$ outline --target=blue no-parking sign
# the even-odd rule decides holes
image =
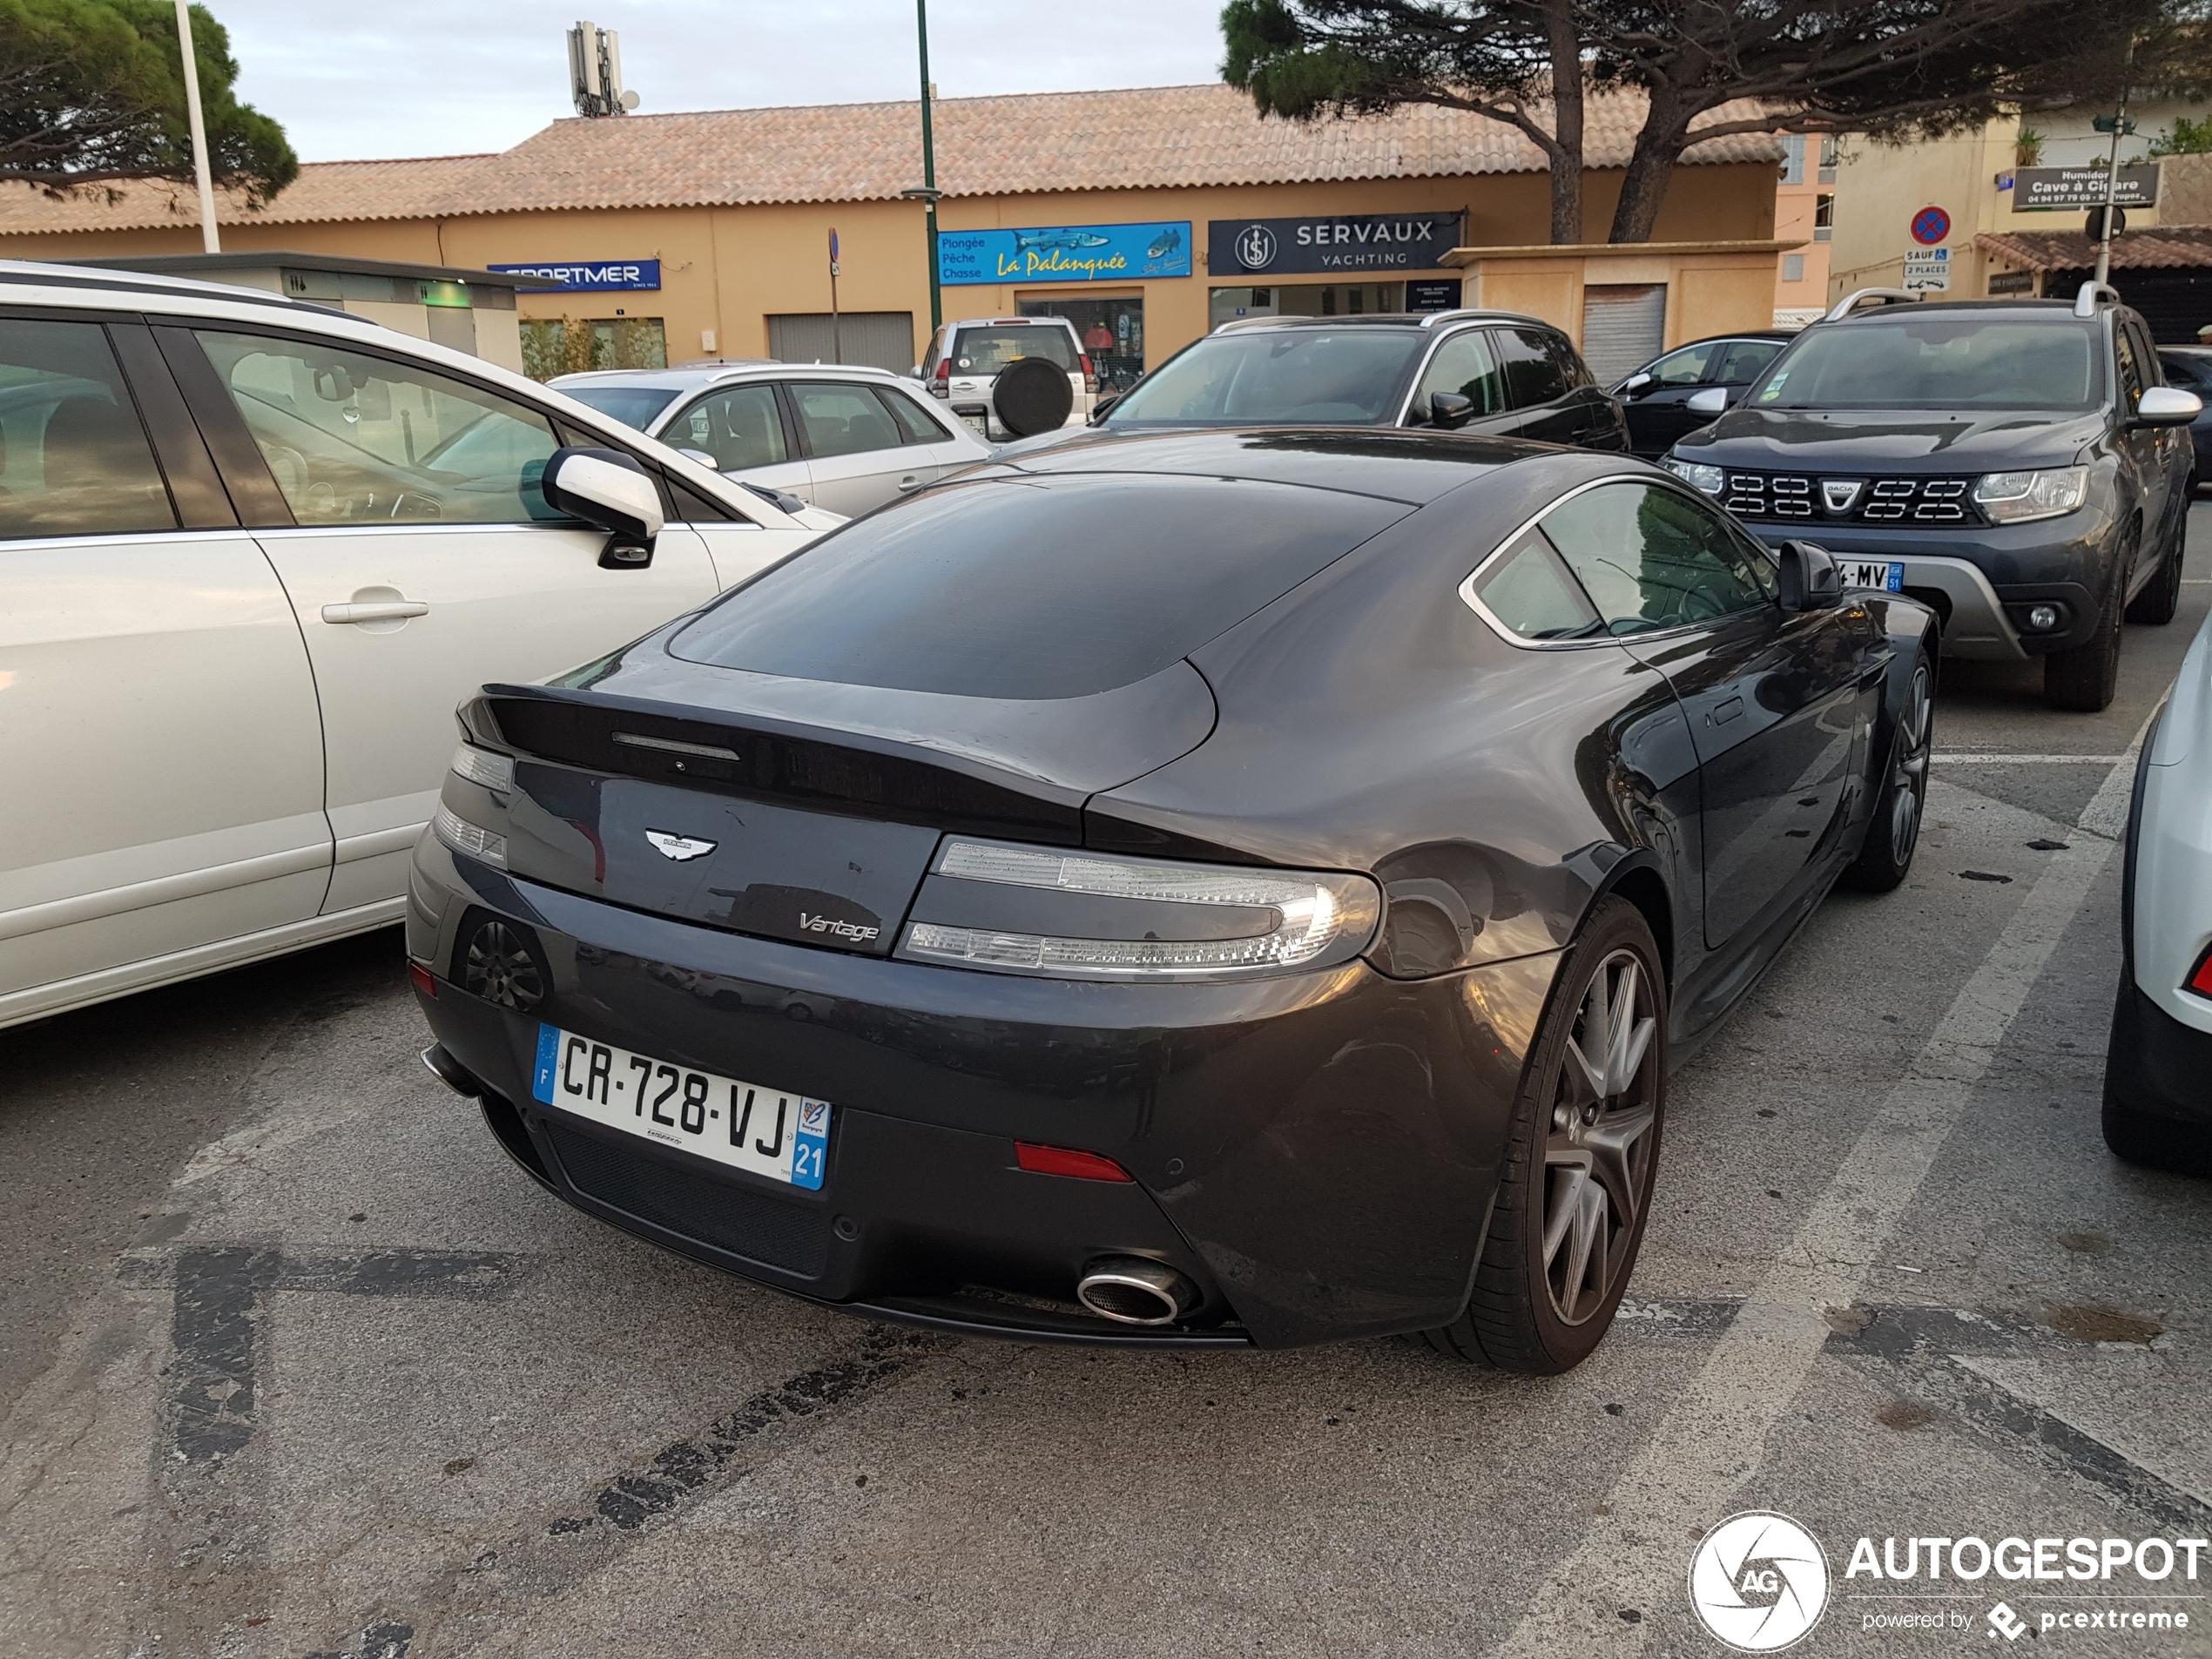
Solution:
[[[1928,206],[1920,210],[1912,220],[1911,233],[1915,241],[1925,246],[1933,246],[1945,241],[1952,230],[1952,218],[1946,210],[1938,206]]]

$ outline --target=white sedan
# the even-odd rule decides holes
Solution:
[[[2130,1162],[2188,1173],[2212,1174],[2212,617],[2193,642],[2139,764],[2128,830],[2122,912],[2123,967],[2107,1060],[2102,1125],[2108,1147]]]
[[[410,848],[437,805],[459,700],[488,681],[529,682],[605,654],[804,545],[840,518],[812,508],[790,512],[604,415],[490,364],[343,314],[235,288],[115,272],[0,261],[0,1027],[398,921]]]

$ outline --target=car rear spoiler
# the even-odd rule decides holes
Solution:
[[[1865,287],[1850,293],[1819,319],[1825,322],[1839,321],[1852,314],[1855,310],[1870,304],[1887,305],[1919,301],[1922,296],[1918,293],[1899,288],[1882,287]]]

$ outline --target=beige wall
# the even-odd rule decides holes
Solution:
[[[225,226],[225,251],[273,249],[469,266],[561,260],[660,259],[664,286],[658,293],[518,295],[521,318],[655,316],[664,319],[671,361],[713,353],[734,357],[767,354],[767,315],[829,309],[826,233],[834,225],[841,240],[840,307],[847,310],[912,312],[919,350],[929,332],[923,211],[917,203],[898,201],[513,213],[447,219]],[[1204,264],[1209,219],[1368,212],[1468,211],[1467,240],[1474,245],[1522,246],[1547,239],[1549,185],[1542,174],[1507,174],[1270,186],[1089,192],[949,199],[940,205],[943,230],[1190,219],[1194,276],[1130,284],[988,285],[945,289],[946,317],[1011,313],[1023,295],[1143,294],[1148,360],[1155,361],[1207,331],[1211,278]],[[1775,197],[1771,164],[1679,168],[1656,229],[1659,240],[1759,239],[1773,235]],[[0,257],[47,259],[198,252],[197,226],[182,223],[172,229],[0,238]],[[1602,236],[1620,191],[1620,173],[1591,172],[1586,183],[1586,226]],[[1223,273],[1221,287],[1250,284],[1249,273]],[[1328,282],[1329,275],[1284,275],[1281,282]],[[1388,280],[1457,273],[1389,271]]]
[[[1467,303],[1527,313],[1557,325],[1581,347],[1585,286],[1662,284],[1668,289],[1662,348],[1717,334],[1770,327],[1777,249],[1770,240],[1733,249],[1655,243],[1646,249],[1598,247],[1554,252],[1533,248],[1469,260]]]

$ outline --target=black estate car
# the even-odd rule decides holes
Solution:
[[[1651,1202],[1670,1061],[1710,1029],[1840,876],[1878,890],[1901,881],[1917,841],[1931,729],[1932,614],[1910,599],[1839,590],[1825,554],[1793,543],[1774,558],[1706,499],[1648,464],[1546,446],[1411,432],[1272,431],[1110,437],[980,469],[849,524],[638,643],[543,685],[492,685],[462,711],[463,738],[408,886],[408,948],[440,1076],[481,1100],[491,1130],[528,1173],[577,1207],[704,1262],[867,1316],[1042,1339],[1267,1347],[1403,1331],[1527,1372],[1562,1371],[1592,1350],[1622,1297]]]
[[[1119,434],[1180,428],[1326,425],[1428,428],[1487,436],[1514,436],[1615,451],[1629,447],[1621,405],[1600,387],[1568,336],[1539,319],[1507,312],[1462,310],[1434,314],[1253,317],[1225,323],[1159,365],[1093,417],[1090,428]],[[1073,435],[1054,432],[1012,450],[1022,455]]]
[[[2195,397],[2166,388],[2143,320],[2092,284],[2075,302],[2013,300],[1901,303],[1914,296],[1878,290],[1851,297],[1797,338],[1734,408],[1676,444],[1665,464],[1771,540],[1811,536],[1843,562],[1848,581],[1923,597],[1940,614],[1946,655],[2002,660],[2043,658],[2047,700],[2056,708],[2094,711],[2108,705],[2115,688],[2123,622],[2166,623],[2178,601],[2192,452],[2186,428],[2201,408]],[[1865,298],[1899,301],[1861,310]]]
[[[2205,400],[2212,392],[2212,347],[2198,346],[2161,347],[2157,353],[2167,384]],[[2191,422],[2192,469],[2188,488],[2192,497],[2205,478],[2212,475],[2212,409],[2208,409]]]

